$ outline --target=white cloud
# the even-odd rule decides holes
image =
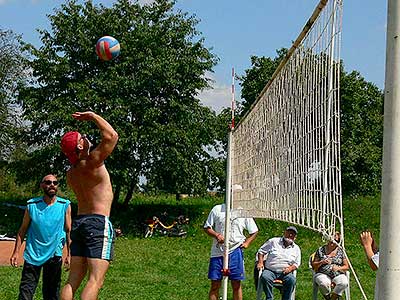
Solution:
[[[154,2],[154,0],[139,0],[138,2],[143,5],[148,4],[150,4]]]
[[[211,89],[204,90],[199,93],[198,97],[205,106],[210,107],[218,113],[225,107],[230,107],[231,105],[232,94],[231,93],[231,85],[227,85],[223,83],[217,82],[213,78],[214,82]],[[209,73],[207,77],[212,77]]]

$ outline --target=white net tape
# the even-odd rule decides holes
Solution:
[[[339,93],[341,17],[342,7],[341,1],[330,0],[315,21],[299,44],[292,47],[293,51],[284,65],[267,86],[248,114],[241,121],[233,133],[231,153],[232,160],[233,208],[242,209],[243,215],[261,218],[269,218],[292,223],[331,235],[335,229],[342,226],[342,208],[340,158],[340,128]]]

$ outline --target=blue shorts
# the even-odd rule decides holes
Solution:
[[[71,256],[78,256],[92,258],[97,258],[111,261],[113,257],[115,235],[112,225],[108,217],[106,216],[95,214],[90,215],[79,215],[73,220],[71,234]]]
[[[237,280],[241,281],[245,279],[244,272],[244,265],[243,250],[239,247],[229,254],[229,261],[228,266],[230,274],[229,277],[230,280]],[[223,260],[223,256],[219,257],[211,257],[209,265],[208,278],[211,280],[222,280]]]

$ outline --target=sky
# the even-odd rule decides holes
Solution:
[[[200,98],[205,105],[211,107],[218,112],[224,107],[229,107],[231,99],[231,86],[232,82],[231,71],[233,67],[238,76],[244,75],[245,70],[251,67],[250,59],[252,55],[260,56],[275,57],[277,49],[284,47],[289,48],[300,32],[320,0],[177,0],[176,8],[195,16],[200,20],[197,27],[205,41],[205,46],[218,56],[219,62],[210,76],[214,79],[213,88],[209,90],[201,92]],[[358,70],[366,80],[372,82],[382,89],[384,85],[386,36],[387,0],[343,0],[343,22],[341,55],[347,72]],[[40,41],[36,29],[49,29],[48,14],[52,14],[54,9],[59,7],[65,1],[55,0],[0,0],[0,28],[13,30],[16,34],[21,34],[24,40],[39,47]],[[236,81],[235,86],[236,93],[235,99],[240,102],[240,87]],[[107,6],[113,4],[113,0],[95,1]],[[152,0],[141,0],[148,2]]]

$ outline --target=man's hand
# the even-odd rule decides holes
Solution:
[[[249,243],[247,240],[244,242],[243,243],[240,247],[244,249],[247,249],[249,247]]]
[[[360,240],[362,245],[365,246],[372,246],[373,240],[371,233],[372,232],[366,231],[365,231],[360,234]]]
[[[294,271],[296,269],[292,266],[287,266],[289,267],[284,268],[282,272],[284,275],[285,273],[285,275],[290,273]]]
[[[88,112],[76,112],[72,114],[72,117],[77,120],[84,121],[89,121],[94,119],[95,113],[90,111],[86,111]]]
[[[14,252],[10,258],[10,262],[11,266],[16,267],[18,267],[18,255],[15,253]]]
[[[65,258],[64,263],[64,267],[65,271],[69,271],[70,267],[71,256],[69,255],[68,254]]]
[[[260,262],[259,260],[257,264],[257,269],[259,270],[263,270],[264,269],[264,265],[263,261]]]
[[[222,234],[218,233],[216,236],[216,239],[218,243],[223,244],[224,242],[224,236]]]

